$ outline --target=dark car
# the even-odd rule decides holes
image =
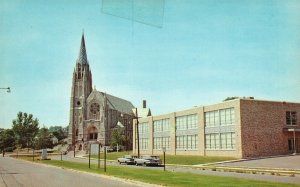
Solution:
[[[158,166],[162,164],[162,161],[158,158],[160,157],[154,156],[145,155],[143,156],[139,157],[141,158],[136,158],[134,161],[135,165],[153,166]]]

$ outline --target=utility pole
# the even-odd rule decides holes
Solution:
[[[139,126],[138,115],[138,111],[136,107],[136,118],[137,122],[136,120],[136,127],[137,139],[137,143],[138,155],[138,159],[140,157],[140,153],[139,138]]]

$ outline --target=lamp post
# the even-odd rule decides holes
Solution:
[[[10,94],[11,90],[10,87],[6,87],[8,88],[0,88],[1,89],[6,89],[8,94],[9,92]]]

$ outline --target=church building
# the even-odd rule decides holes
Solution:
[[[69,149],[74,150],[74,145],[76,151],[84,150],[88,149],[89,144],[99,144],[102,146],[109,146],[111,142],[111,137],[113,129],[118,128],[123,128],[123,132],[126,138],[125,145],[125,149],[132,149],[133,120],[135,117],[134,112],[135,108],[131,102],[97,90],[92,88],[92,75],[86,52],[84,33],[82,36],[79,54],[73,74],[70,105],[70,115],[68,139]]]

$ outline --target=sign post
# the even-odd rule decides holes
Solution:
[[[98,145],[98,168],[100,168],[100,150],[101,146],[100,148],[100,142]]]
[[[106,147],[104,147],[104,172],[106,172]]]
[[[89,146],[89,169],[90,167],[90,162],[91,150],[91,143]]]
[[[165,161],[165,157],[166,147],[163,147],[162,150],[163,150],[163,154],[164,164],[164,172],[165,170],[165,165],[166,165]]]

